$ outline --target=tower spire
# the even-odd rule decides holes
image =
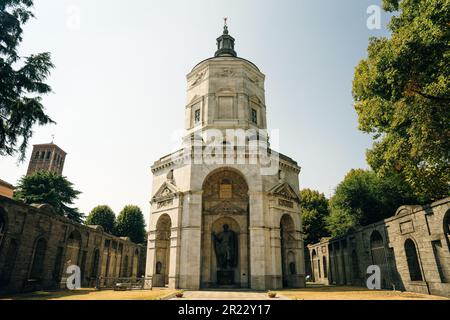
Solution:
[[[235,39],[229,35],[228,27],[227,23],[228,19],[229,18],[225,17],[224,20],[223,34],[218,38],[217,39],[217,50],[215,53],[215,57],[222,56],[229,56],[236,57],[237,55],[236,51],[234,49],[234,45]]]
[[[223,35],[228,35],[228,29],[227,22],[228,18],[226,17],[224,17],[224,26]]]

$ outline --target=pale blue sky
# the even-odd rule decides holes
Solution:
[[[350,168],[366,168],[365,151],[371,144],[370,137],[357,130],[357,117],[352,105],[351,86],[355,65],[365,56],[369,37],[386,35],[385,26],[389,17],[382,13],[382,30],[369,30],[366,26],[368,5],[380,5],[380,0],[292,0],[268,1],[230,0],[226,1],[196,0],[183,1],[41,0],[35,2],[36,19],[26,25],[21,54],[51,51],[55,67],[49,79],[54,91],[44,99],[47,112],[58,124],[35,128],[32,144],[50,142],[52,133],[56,135],[55,142],[68,153],[64,173],[82,193],[76,204],[86,214],[97,204],[109,204],[117,214],[125,204],[139,204],[148,220],[151,185],[151,163],[174,150],[173,133],[183,127],[186,88],[185,75],[200,61],[214,54],[217,36],[221,34],[224,16],[229,17],[229,32],[236,40],[236,50],[239,56],[253,61],[266,76],[266,99],[269,129],[280,129],[280,151],[296,160],[302,168],[300,187],[317,189],[329,196]],[[14,184],[26,172],[28,157],[24,163],[17,165],[17,158],[1,157],[0,162],[0,178]],[[78,11],[80,19],[79,29],[71,17]]]

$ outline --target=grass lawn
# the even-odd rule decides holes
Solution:
[[[407,292],[383,290],[370,290],[366,288],[342,286],[308,286],[307,288],[301,289],[295,289],[277,290],[276,292],[291,299],[306,300],[450,300],[450,299],[444,297]]]
[[[77,290],[69,291],[70,290],[60,291],[41,291],[30,293],[4,296],[0,296],[0,300],[157,300],[169,295],[173,294],[176,290],[157,288],[150,290],[132,290],[128,291],[100,290],[85,288]]]

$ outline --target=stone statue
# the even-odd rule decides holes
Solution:
[[[235,231],[229,230],[228,224],[223,224],[223,231],[218,234],[213,233],[213,239],[217,262],[217,267],[223,269],[231,269],[237,266],[237,240]]]

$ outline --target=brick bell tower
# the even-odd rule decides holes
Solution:
[[[38,171],[47,171],[56,173],[62,175],[66,154],[62,149],[52,142],[47,144],[40,144],[34,145],[29,164],[27,172],[27,175],[30,175]]]

